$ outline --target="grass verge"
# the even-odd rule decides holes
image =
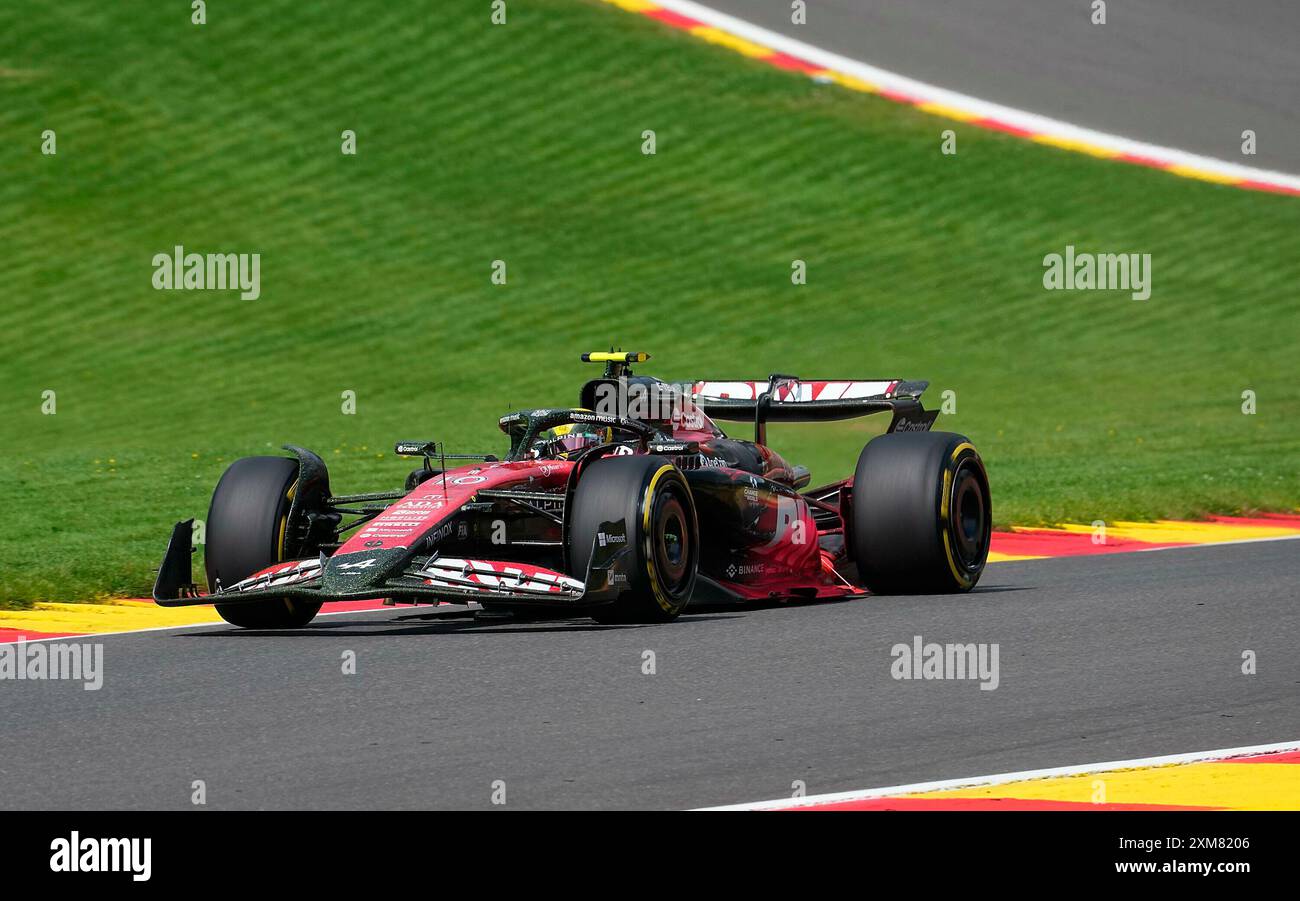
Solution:
[[[1296,506],[1300,395],[1295,363],[1300,203],[1092,159],[981,131],[773,69],[590,0],[512,1],[504,27],[477,1],[209,5],[207,25],[191,25],[188,3],[169,10],[150,0],[80,1],[0,9],[0,336],[0,493],[7,509],[0,537],[0,604],[143,594],[173,521],[204,514],[211,489],[229,461],[295,441],[324,454],[340,491],[391,487],[411,467],[390,454],[394,439],[439,437],[467,450],[499,448],[495,418],[507,408],[573,402],[584,371],[577,352],[614,343],[656,354],[647,371],[668,378],[798,375],[930,378],[933,396],[955,391],[957,408],[939,426],[968,434],[987,457],[999,523],[1144,519]],[[1041,259],[1065,248],[1152,254],[1154,293],[1145,303],[1120,292],[1044,292]],[[152,290],[152,256],[180,244],[193,251],[261,253],[263,296]],[[874,423],[773,429],[773,444],[821,480],[847,475]],[[941,130],[958,131],[958,154],[940,154]],[[807,261],[808,285],[791,285],[792,261]],[[357,132],[357,155],[340,154],[342,130]],[[492,261],[507,262],[508,285],[490,283]],[[43,130],[57,132],[57,156],[40,153]],[[1242,415],[1243,390],[1257,392],[1258,414]],[[656,131],[658,154],[641,154],[644,130]],[[343,391],[356,392],[356,415],[341,413]],[[55,391],[56,415],[42,414],[44,391]]]

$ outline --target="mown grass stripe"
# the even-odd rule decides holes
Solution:
[[[509,25],[492,27],[480,4],[396,1],[380,5],[271,2],[225,9],[201,29],[145,0],[75,3],[0,11],[0,67],[37,73],[0,82],[0,188],[0,335],[0,489],[8,511],[0,539],[0,603],[147,592],[172,522],[205,515],[212,486],[232,459],[300,442],[324,454],[338,486],[366,490],[401,484],[409,464],[391,456],[392,441],[424,433],[465,449],[501,451],[496,418],[508,408],[573,402],[586,371],[576,353],[614,343],[655,353],[649,372],[669,378],[760,376],[770,372],[930,379],[929,405],[954,390],[957,408],[939,426],[969,435],[987,458],[1000,525],[1159,519],[1297,507],[1293,460],[1300,420],[1300,386],[1289,376],[1297,315],[1290,288],[1300,275],[1291,240],[1300,221],[1293,199],[1164,176],[960,125],[957,155],[939,153],[943,120],[814,78],[801,78],[593,2],[511,4]],[[179,244],[200,252],[253,251],[263,254],[263,299],[253,302],[218,292],[154,292],[150,258]],[[1043,292],[1042,258],[1071,244],[1090,251],[1151,252],[1155,270],[1153,299],[1133,302],[1125,292]],[[845,475],[879,421],[772,427],[775,447],[825,480]],[[39,154],[42,129],[59,132],[58,156]],[[359,154],[339,154],[342,129],[357,130]],[[489,283],[494,259],[508,262],[509,285]],[[1240,412],[1245,388],[1258,393],[1258,416]],[[57,391],[58,415],[41,415],[44,390]],[[793,260],[808,263],[807,285],[791,284]],[[343,390],[357,392],[356,416],[340,412]],[[656,132],[658,153],[642,155],[644,131]]]

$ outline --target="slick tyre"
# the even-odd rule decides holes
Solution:
[[[286,458],[265,456],[239,459],[226,470],[214,491],[206,523],[205,566],[210,591],[218,584],[228,587],[264,568],[286,559],[285,542],[293,489],[297,481],[298,462]],[[320,609],[320,604],[284,597],[248,603],[215,604],[218,614],[231,625],[256,629],[296,628],[308,624]]]
[[[597,536],[606,522],[625,522],[630,583],[614,603],[593,608],[589,614],[600,623],[663,623],[675,619],[689,603],[695,586],[699,559],[699,537],[696,513],[690,487],[679,470],[666,458],[655,456],[609,456],[593,462],[581,476],[571,504],[568,549],[572,575],[584,578]]]
[[[978,452],[965,436],[942,432],[905,432],[880,435],[868,443],[861,453],[855,471],[851,501],[851,544],[861,585],[878,594],[924,594],[965,592],[976,586],[987,560],[991,530],[991,505],[987,475]]]

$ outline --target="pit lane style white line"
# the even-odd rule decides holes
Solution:
[[[915,100],[915,105],[929,104],[954,110],[972,119],[987,119],[1031,133],[1037,139],[1086,152],[1100,150],[1134,158],[1187,177],[1272,187],[1288,192],[1300,192],[1300,176],[1246,166],[1082,127],[1057,119],[987,101],[924,82],[828,51],[688,0],[653,0],[654,5],[762,46],[859,79]]]
[[[858,801],[936,791],[971,788],[1056,777],[1212,761],[1300,750],[1300,739],[1283,742],[1126,760],[1095,763],[908,784],[799,797],[785,797],[762,801],[695,809],[701,811],[791,810],[834,803]]]

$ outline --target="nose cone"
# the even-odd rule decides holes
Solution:
[[[378,548],[336,555],[327,560],[321,582],[322,590],[327,593],[349,593],[369,587],[381,585],[387,578],[401,573],[405,567],[409,554],[406,548]]]

